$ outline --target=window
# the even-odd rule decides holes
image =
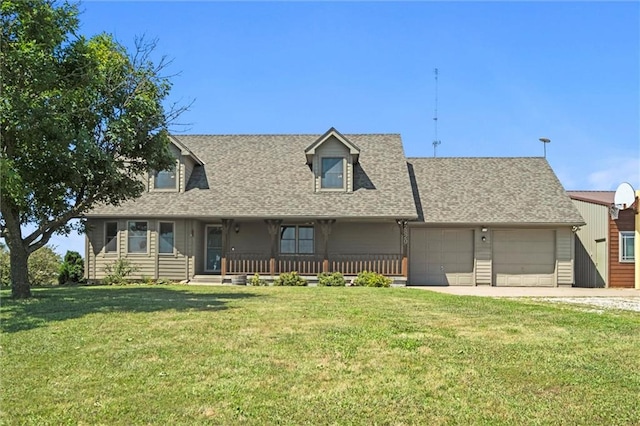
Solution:
[[[159,222],[159,253],[170,254],[174,254],[174,224],[171,222]]]
[[[105,253],[113,253],[117,252],[117,242],[118,226],[117,222],[105,222]]]
[[[314,230],[313,226],[296,226],[292,225],[290,226],[281,226],[280,247],[280,254],[314,254]]]
[[[148,225],[146,221],[128,221],[128,253],[147,253],[148,241],[148,236],[147,232],[148,228]]]
[[[635,262],[635,246],[634,248],[635,240],[635,236],[633,231],[624,231],[620,233],[620,262]]]
[[[155,173],[154,182],[154,189],[176,189],[176,185],[177,181],[176,176],[176,168],[175,164],[168,170],[160,171]]]
[[[330,189],[340,189],[344,188],[344,159],[337,157],[326,157],[321,159],[321,188]]]

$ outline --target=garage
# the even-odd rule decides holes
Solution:
[[[555,230],[494,230],[492,234],[493,264],[493,283],[497,286],[555,286],[555,262],[556,258],[555,249]]]
[[[469,229],[446,229],[412,228],[410,233],[409,272],[409,285],[438,285],[442,286],[455,285],[474,285],[474,231]]]

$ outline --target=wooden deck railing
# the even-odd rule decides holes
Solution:
[[[268,254],[256,253],[233,253],[227,256],[228,266],[226,270],[229,275],[244,274],[276,275],[285,272],[295,271],[302,275],[316,275],[324,271],[329,272],[340,272],[344,275],[356,275],[363,270],[372,271],[389,276],[399,276],[403,275],[402,266],[402,254],[355,254],[333,255],[325,262],[321,255],[281,255],[271,260]]]
[[[330,256],[329,262],[330,266],[330,272],[336,271],[340,272],[344,275],[356,275],[363,270],[376,272],[388,276],[398,276],[402,275],[402,256],[398,254],[349,254],[347,255],[338,255]]]

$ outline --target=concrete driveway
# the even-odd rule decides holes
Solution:
[[[407,288],[426,290],[456,295],[466,295],[492,297],[542,297],[546,298],[551,297],[571,298],[580,297],[607,297],[640,298],[640,290],[634,289],[601,288],[555,287],[504,287],[482,286],[475,287],[469,286],[407,286]]]

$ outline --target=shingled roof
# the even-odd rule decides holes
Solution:
[[[322,135],[177,135],[173,136],[203,162],[204,166],[196,166],[184,193],[146,192],[139,199],[123,203],[119,206],[99,206],[86,216],[157,217],[165,216],[221,218],[381,218],[414,219],[417,215],[401,138],[396,134],[353,134],[344,136],[360,149],[359,163],[354,166],[354,189],[353,193],[313,192],[314,174],[306,163],[305,150]]]
[[[547,162],[545,158],[504,158],[408,158],[409,168],[419,214],[419,221],[442,224],[556,224],[579,225],[585,222]]]

